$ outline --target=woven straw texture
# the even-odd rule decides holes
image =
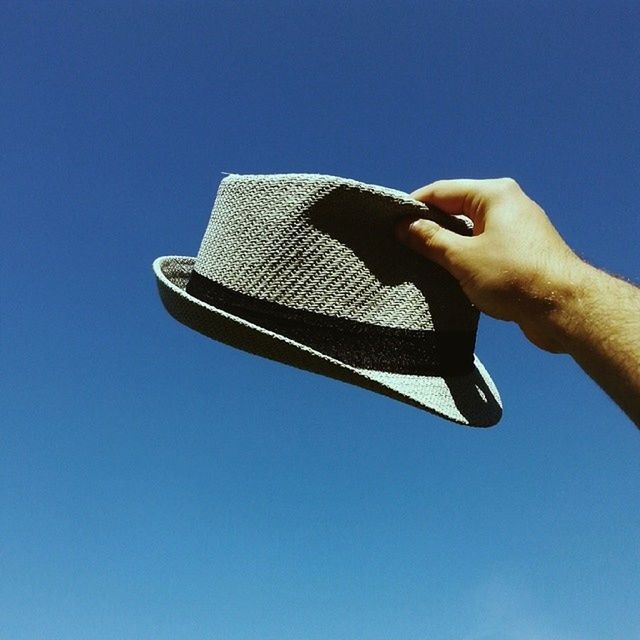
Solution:
[[[470,233],[470,223],[465,219],[446,216],[415,201],[402,192],[342,178],[312,174],[283,174],[275,175],[231,175],[222,180],[197,258],[172,256],[157,259],[154,266],[163,304],[175,318],[205,335],[250,352],[371,389],[466,425],[489,426],[501,417],[501,405],[497,389],[476,357],[475,371],[467,375],[447,378],[357,369],[299,343],[197,300],[184,291],[193,268],[204,277],[251,297],[325,315],[394,328],[433,331],[475,331],[478,315],[449,273],[409,251],[395,240],[392,227],[400,216],[409,214],[431,218],[461,233]]]

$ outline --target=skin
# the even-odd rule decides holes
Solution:
[[[418,189],[410,195],[417,200],[433,205],[450,214],[464,214],[474,221],[474,237],[460,236],[429,220],[402,219],[396,229],[398,238],[414,250],[441,265],[457,278],[469,299],[482,311],[495,318],[516,322],[530,341],[542,349],[556,353],[567,353],[592,377],[640,428],[640,289],[625,281],[599,270],[580,259],[565,243],[540,206],[528,197],[513,179],[502,178],[489,180],[440,180]]]

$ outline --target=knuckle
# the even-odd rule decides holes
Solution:
[[[442,232],[442,228],[434,224],[420,224],[418,228],[422,241],[427,247],[432,249],[436,246],[438,235]]]
[[[499,190],[505,192],[516,192],[520,190],[520,187],[518,183],[514,178],[508,177],[503,177],[496,180],[496,185]]]
[[[423,188],[424,193],[427,198],[432,197],[438,198],[442,193],[443,189],[446,185],[444,180],[437,180],[430,183]]]

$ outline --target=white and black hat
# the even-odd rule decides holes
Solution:
[[[171,256],[157,258],[153,265],[162,301],[169,313],[182,323],[211,338],[255,354],[361,386],[468,426],[492,426],[502,417],[500,396],[491,378],[474,353],[478,314],[450,273],[399,243],[394,236],[394,225],[402,215],[429,218],[459,233],[470,235],[472,225],[466,218],[449,216],[412,199],[407,193],[337,177],[313,174],[229,175],[222,180],[197,257]]]

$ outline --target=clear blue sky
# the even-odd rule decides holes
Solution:
[[[640,114],[638,3],[460,2],[317,3],[29,3],[4,1],[0,10],[2,267],[0,481],[0,637],[10,639],[424,640],[591,640],[640,639],[640,433],[567,357],[544,354],[527,344],[517,328],[483,317],[477,350],[502,391],[506,414],[497,428],[467,430],[371,392],[243,354],[204,338],[173,321],[160,306],[150,265],[156,255],[196,253],[222,173],[325,172],[410,191],[436,178],[513,176],[544,206],[569,243],[582,255],[605,269],[638,281]]]

